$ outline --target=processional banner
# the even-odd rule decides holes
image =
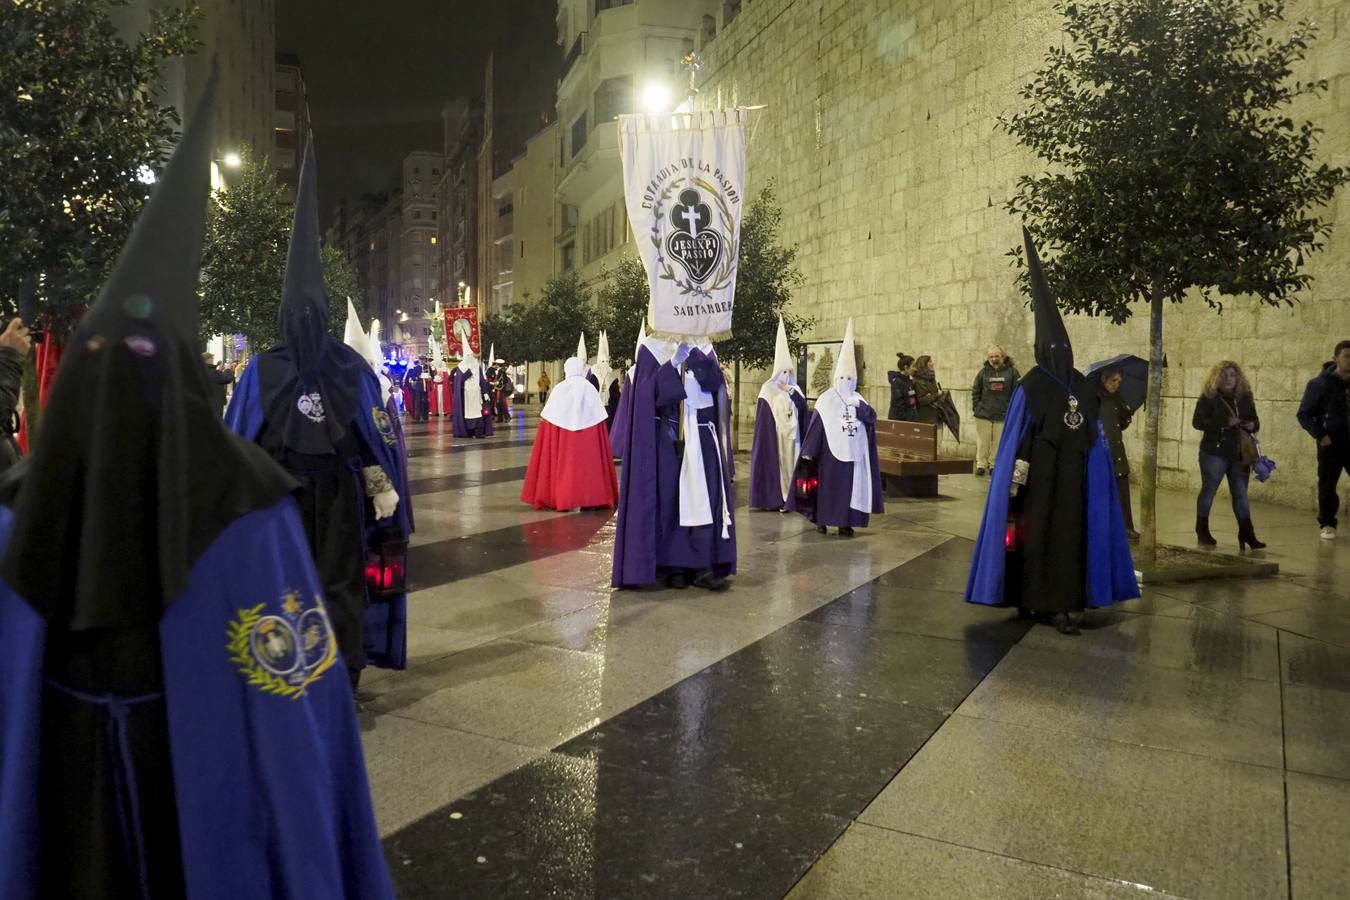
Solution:
[[[465,307],[453,307],[444,309],[444,324],[447,346],[447,353],[457,359],[462,349],[461,337],[468,336],[470,349],[476,354],[481,354],[479,327],[479,311],[475,305]]]
[[[620,116],[619,131],[628,215],[651,288],[648,321],[654,333],[673,338],[704,337],[715,339],[730,337],[740,244],[740,231],[745,173],[745,127],[748,111],[744,108],[690,113]]]

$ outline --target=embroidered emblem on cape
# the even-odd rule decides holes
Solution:
[[[853,408],[845,404],[843,416],[841,418],[841,429],[847,436],[852,437],[857,436],[859,429],[859,423],[853,412]]]
[[[391,420],[386,411],[375,406],[372,410],[372,419],[377,430],[386,444],[391,446],[397,444],[397,439],[394,432]]]
[[[318,595],[308,607],[295,591],[286,593],[270,612],[266,603],[238,612],[227,631],[229,657],[249,683],[264,692],[297,699],[305,695],[307,686],[318,680],[336,662],[338,655],[337,641],[327,614]]]
[[[297,401],[297,409],[309,420],[316,423],[322,423],[325,419],[325,413],[322,398],[318,392],[301,394]]]
[[[1063,419],[1065,426],[1071,430],[1078,430],[1084,423],[1084,417],[1078,410],[1079,402],[1075,396],[1070,395],[1068,399],[1069,411],[1064,415]]]

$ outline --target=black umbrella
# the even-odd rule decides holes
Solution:
[[[1137,356],[1129,354],[1122,354],[1111,358],[1093,363],[1086,369],[1085,374],[1090,376],[1108,368],[1114,368],[1121,372],[1122,382],[1117,394],[1127,411],[1133,413],[1144,405],[1147,393],[1149,362]],[[1163,367],[1168,366],[1165,357]]]
[[[939,421],[949,430],[955,440],[960,441],[960,415],[948,393],[944,393],[943,397],[933,405],[937,413]]]

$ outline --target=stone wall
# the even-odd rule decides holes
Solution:
[[[883,413],[889,403],[884,374],[898,350],[935,356],[940,379],[969,415],[969,387],[990,342],[1002,343],[1024,370],[1031,365],[1031,317],[1016,292],[1006,252],[1021,240],[1017,222],[1002,208],[1019,175],[1036,171],[1036,160],[995,127],[996,117],[1019,108],[1018,90],[1060,38],[1060,22],[1046,0],[746,0],[740,15],[703,49],[700,105],[767,105],[753,116],[748,149],[749,195],[772,177],[784,207],[784,238],[798,243],[805,283],[795,297],[796,308],[818,316],[815,338],[838,336],[851,315],[866,351],[865,394]],[[1253,382],[1265,449],[1280,465],[1275,479],[1252,490],[1255,497],[1312,507],[1315,496],[1315,450],[1293,419],[1302,389],[1340,338],[1350,338],[1350,190],[1343,190],[1326,214],[1340,223],[1325,251],[1310,261],[1315,284],[1292,310],[1261,307],[1254,301],[1233,300],[1220,316],[1197,300],[1168,310],[1164,335],[1170,365],[1165,382],[1160,454],[1163,485],[1196,488],[1198,434],[1189,425],[1194,401],[1207,369],[1221,357],[1240,361]],[[1329,163],[1350,164],[1350,4],[1329,0],[1291,3],[1291,18],[1311,17],[1322,29],[1299,78],[1328,78],[1333,86],[1320,100],[1295,111],[1326,129],[1319,153]],[[1124,351],[1147,355],[1147,320],[1138,317],[1122,327],[1085,317],[1067,318],[1080,365]],[[742,379],[742,445],[746,446],[760,374]],[[1128,435],[1132,456],[1142,456],[1142,415]],[[971,455],[974,444],[968,441],[948,452]]]

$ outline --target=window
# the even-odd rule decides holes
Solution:
[[[571,127],[571,148],[572,156],[575,158],[584,147],[587,139],[587,127],[586,114],[584,111],[573,123]]]
[[[440,174],[440,170],[437,168],[433,167],[431,170],[431,175],[436,176]]]
[[[597,15],[601,12],[610,9],[616,8],[633,3],[635,0],[596,0],[595,5],[595,11]]]
[[[525,256],[525,250],[523,241],[521,241],[519,247],[520,245],[520,257],[522,260]]]
[[[430,242],[433,246],[438,244],[438,237],[434,235],[430,237]]]
[[[605,80],[594,92],[595,116],[597,123],[609,122],[622,114],[632,112],[635,106],[634,101],[633,81],[631,76],[621,76]]]
[[[421,220],[421,211],[414,211],[412,214],[412,218],[415,220]]]
[[[562,271],[572,271],[575,267],[575,242],[568,242],[562,246],[561,253]]]

